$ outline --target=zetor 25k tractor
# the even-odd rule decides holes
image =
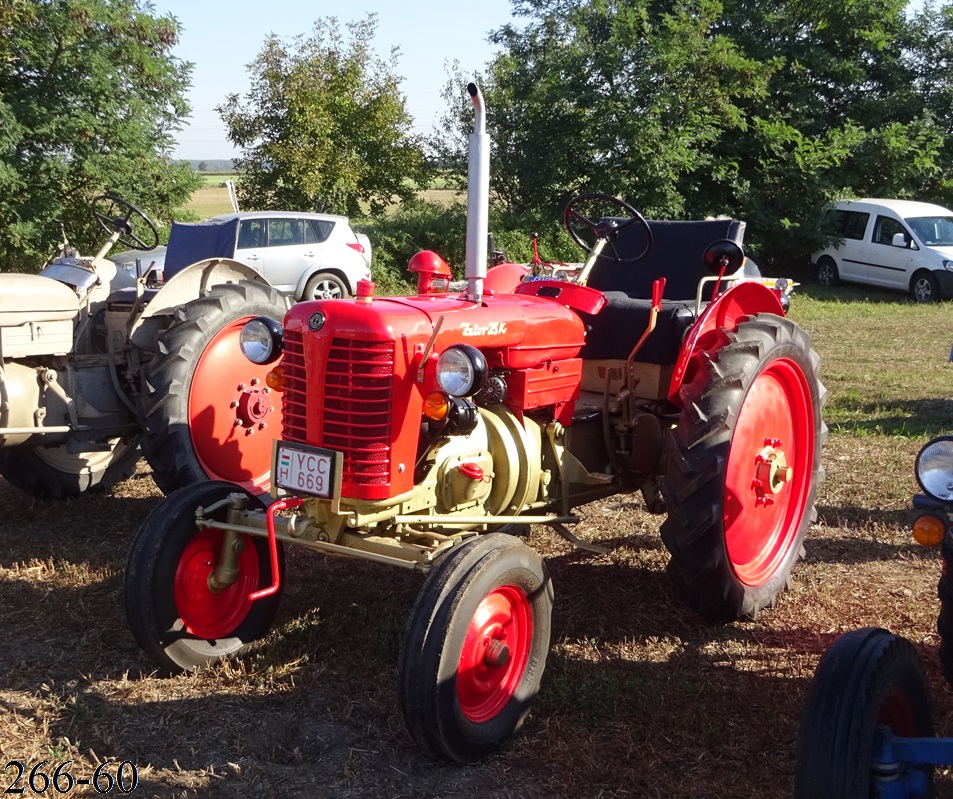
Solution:
[[[553,589],[541,557],[514,534],[527,524],[546,525],[583,547],[569,529],[575,506],[641,488],[652,511],[669,513],[661,534],[672,555],[670,571],[696,609],[711,619],[743,619],[772,604],[801,553],[821,469],[823,390],[809,336],[783,315],[783,289],[742,277],[741,224],[730,220],[648,223],[630,206],[602,195],[580,195],[564,214],[571,233],[590,253],[574,280],[512,278],[526,270],[507,263],[486,273],[488,150],[482,95],[469,85],[477,115],[470,141],[466,291],[448,294],[449,268],[433,253],[420,253],[410,261],[419,278],[416,297],[376,297],[367,283],[355,299],[305,302],[292,307],[279,330],[264,320],[247,324],[243,351],[254,361],[276,363],[267,380],[282,396],[283,430],[274,450],[271,505],[237,486],[217,481],[186,488],[164,499],[143,522],[129,554],[125,583],[127,617],[141,648],[163,668],[176,673],[238,651],[267,633],[282,587],[283,544],[298,544],[325,554],[360,558],[417,570],[427,575],[406,627],[399,663],[399,702],[407,725],[420,747],[436,756],[465,763],[484,756],[519,727],[540,685],[549,645]],[[600,201],[613,203],[615,217],[590,212]]]

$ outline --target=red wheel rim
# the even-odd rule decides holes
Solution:
[[[188,421],[193,449],[203,469],[210,478],[236,483],[252,493],[261,494],[269,489],[272,445],[273,438],[280,428],[280,399],[266,389],[265,378],[273,366],[253,364],[242,354],[239,343],[239,332],[251,316],[231,323],[216,334],[199,358],[191,382],[188,405]]]
[[[456,684],[458,702],[465,717],[473,723],[484,723],[495,717],[507,704],[515,693],[525,670],[531,648],[533,619],[531,605],[524,591],[515,585],[498,587],[483,599],[470,621],[464,642],[457,671]]]
[[[772,362],[758,375],[745,396],[732,437],[726,470],[723,520],[728,557],[738,578],[747,585],[760,585],[768,581],[782,565],[796,542],[798,529],[807,508],[813,474],[815,421],[809,385],[801,368],[790,359],[779,359]],[[766,451],[771,453],[770,458],[780,457],[790,470],[789,479],[775,483],[776,493],[766,484],[773,482],[763,479],[763,455]]]
[[[215,529],[203,529],[192,538],[182,554],[175,575],[174,594],[177,611],[187,631],[195,636],[209,640],[226,638],[232,635],[246,617],[253,604],[248,595],[258,588],[260,576],[259,563],[256,547],[246,539],[238,560],[239,575],[237,581],[222,591],[214,592],[208,587],[208,580],[220,555],[223,532]]]
[[[877,722],[888,726],[895,735],[914,737],[924,734],[918,723],[917,715],[909,696],[900,687],[894,687],[888,693],[878,711]]]

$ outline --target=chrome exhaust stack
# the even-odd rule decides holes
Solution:
[[[465,261],[467,287],[463,299],[480,304],[483,298],[483,285],[487,270],[489,175],[490,151],[490,138],[486,131],[486,113],[482,94],[474,82],[466,86],[473,102],[475,113],[473,131],[469,138],[467,209],[467,227],[465,247],[466,254]]]

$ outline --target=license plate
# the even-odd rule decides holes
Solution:
[[[342,454],[338,452],[295,443],[277,441],[275,447],[273,472],[275,485],[296,493],[301,493],[324,498],[337,498],[340,494]]]

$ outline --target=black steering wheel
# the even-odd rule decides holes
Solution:
[[[605,238],[606,244],[601,254],[619,263],[632,263],[643,259],[650,253],[653,243],[652,233],[648,223],[639,211],[621,199],[600,193],[586,193],[575,196],[566,206],[563,216],[565,227],[576,244],[588,253],[592,251],[595,241],[590,245],[581,234],[588,231],[596,240]],[[643,250],[637,255],[623,258],[619,254],[615,246],[619,231],[634,224],[640,225],[645,232],[646,244]],[[621,216],[629,217],[621,222],[609,215],[606,210],[622,211]]]
[[[158,246],[159,238],[156,227],[148,217],[134,205],[117,196],[105,194],[95,197],[91,206],[92,213],[102,228],[111,236],[117,232],[121,233],[118,242],[132,249],[141,250],[150,250]],[[133,220],[137,218],[139,227],[145,225],[151,235],[152,243],[148,243],[134,231]]]

